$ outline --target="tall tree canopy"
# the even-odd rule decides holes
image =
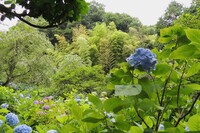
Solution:
[[[22,21],[34,27],[43,28],[54,27],[64,23],[65,22],[70,21],[79,20],[81,16],[82,15],[86,14],[88,10],[88,4],[84,1],[86,0],[4,0],[4,4],[0,4],[0,9],[1,21],[7,18],[11,19],[15,17],[19,18]],[[43,26],[34,24],[30,22],[25,19],[26,15],[32,18],[37,18],[41,16],[48,22],[48,25]],[[21,13],[17,13],[16,10],[16,5],[19,5],[23,7],[23,12]]]
[[[174,21],[174,20],[178,19],[178,18],[183,12],[184,8],[182,4],[175,2],[177,1],[172,1],[168,6],[163,16],[160,17],[156,25],[157,29],[157,31],[158,31],[163,28],[168,27],[173,25]]]

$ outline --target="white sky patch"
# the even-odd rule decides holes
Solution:
[[[95,0],[97,2],[101,3],[105,5],[105,10],[106,12],[123,13],[129,14],[130,16],[139,18],[140,21],[145,25],[155,25],[158,20],[158,18],[162,16],[167,8],[170,2],[174,0]],[[175,0],[177,2],[184,5],[185,7],[189,7],[192,1],[193,0]],[[93,1],[91,0],[85,0],[88,2]]]

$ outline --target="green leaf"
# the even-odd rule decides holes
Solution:
[[[67,124],[68,125],[64,125],[61,129],[61,133],[62,131],[63,133],[67,131],[68,132],[78,132],[78,129],[71,125]]]
[[[198,49],[193,45],[184,45],[180,47],[172,52],[169,57],[173,59],[188,59],[192,57],[197,50],[198,52]]]
[[[9,1],[5,1],[4,4],[10,4],[14,1],[11,0],[7,0]]]
[[[186,95],[193,93],[192,92],[200,90],[200,85],[196,84],[189,84],[182,87],[184,88],[181,88],[180,93]]]
[[[5,108],[1,108],[3,109],[0,109],[0,114],[4,113],[8,113],[10,111]]]
[[[140,94],[140,93],[142,89],[141,85],[137,84],[139,85],[115,85],[115,96],[132,96]]]
[[[153,123],[152,119],[148,116],[147,115],[144,119],[144,120],[149,127],[152,128],[153,127]],[[147,128],[145,124],[144,123],[143,121],[142,124],[142,125],[144,129]]]
[[[138,108],[144,110],[142,111],[147,111],[155,107],[156,107],[154,102],[149,99],[145,99],[140,102],[138,102],[137,106]]]
[[[105,119],[104,118],[98,119],[100,118],[88,117],[81,120],[84,122],[95,123],[96,123],[101,121]]]
[[[56,119],[62,124],[64,124],[66,120],[68,120],[69,117],[66,115],[64,116],[56,116]]]
[[[101,100],[97,97],[93,95],[88,95],[88,100],[94,104],[97,108],[102,108],[103,105]]]
[[[156,75],[162,75],[166,74],[170,71],[171,67],[170,65],[166,64],[157,64],[156,66],[156,70],[152,72]]]
[[[188,121],[188,126],[190,131],[200,131],[200,123],[199,125],[200,121],[200,115],[198,114],[191,116]]]
[[[131,127],[129,123],[128,122],[120,121],[121,122],[117,122],[115,123],[116,127],[122,130],[128,131],[128,129],[129,131]]]
[[[189,77],[199,72],[200,70],[200,63],[196,63],[192,64],[190,68],[189,68],[187,72],[186,77]]]
[[[136,126],[132,126],[130,130],[130,133],[143,133],[143,131],[140,127]]]
[[[120,98],[114,97],[113,98],[107,99],[104,103],[104,107],[107,113],[108,112],[114,112],[115,113],[119,111],[123,108],[123,102]]]
[[[194,29],[186,29],[185,31],[187,36],[190,41],[198,43],[200,46],[200,30]]]

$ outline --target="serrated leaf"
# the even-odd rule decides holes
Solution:
[[[132,96],[140,94],[140,93],[142,89],[141,85],[137,84],[139,85],[115,85],[115,96]]]
[[[192,57],[197,50],[198,52],[198,49],[193,45],[184,45],[180,47],[172,52],[169,57],[172,59],[187,59],[192,58]]]
[[[190,131],[200,131],[200,123],[199,125],[200,121],[200,115],[198,114],[191,116],[188,121],[188,126]]]

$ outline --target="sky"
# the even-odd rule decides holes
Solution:
[[[124,13],[128,14],[133,17],[137,17],[142,23],[144,25],[155,25],[158,20],[158,18],[162,16],[167,8],[170,2],[174,0],[95,0],[95,1],[105,5],[105,11],[107,12],[120,13]],[[0,20],[0,31],[5,30],[6,30],[11,26],[15,25],[17,23],[17,19],[9,21],[7,18],[6,20],[2,22]],[[186,7],[189,7],[191,3],[192,0],[175,0],[177,2],[182,4]],[[88,2],[93,1],[91,0],[85,0]]]
[[[123,13],[129,14],[130,16],[139,18],[143,25],[155,25],[158,20],[158,18],[162,16],[167,8],[170,2],[174,0],[96,0],[95,1],[105,5],[105,10],[106,12]],[[175,0],[177,2],[184,5],[185,7],[189,7],[192,1],[193,0]],[[88,2],[93,1],[91,0],[85,0]]]

